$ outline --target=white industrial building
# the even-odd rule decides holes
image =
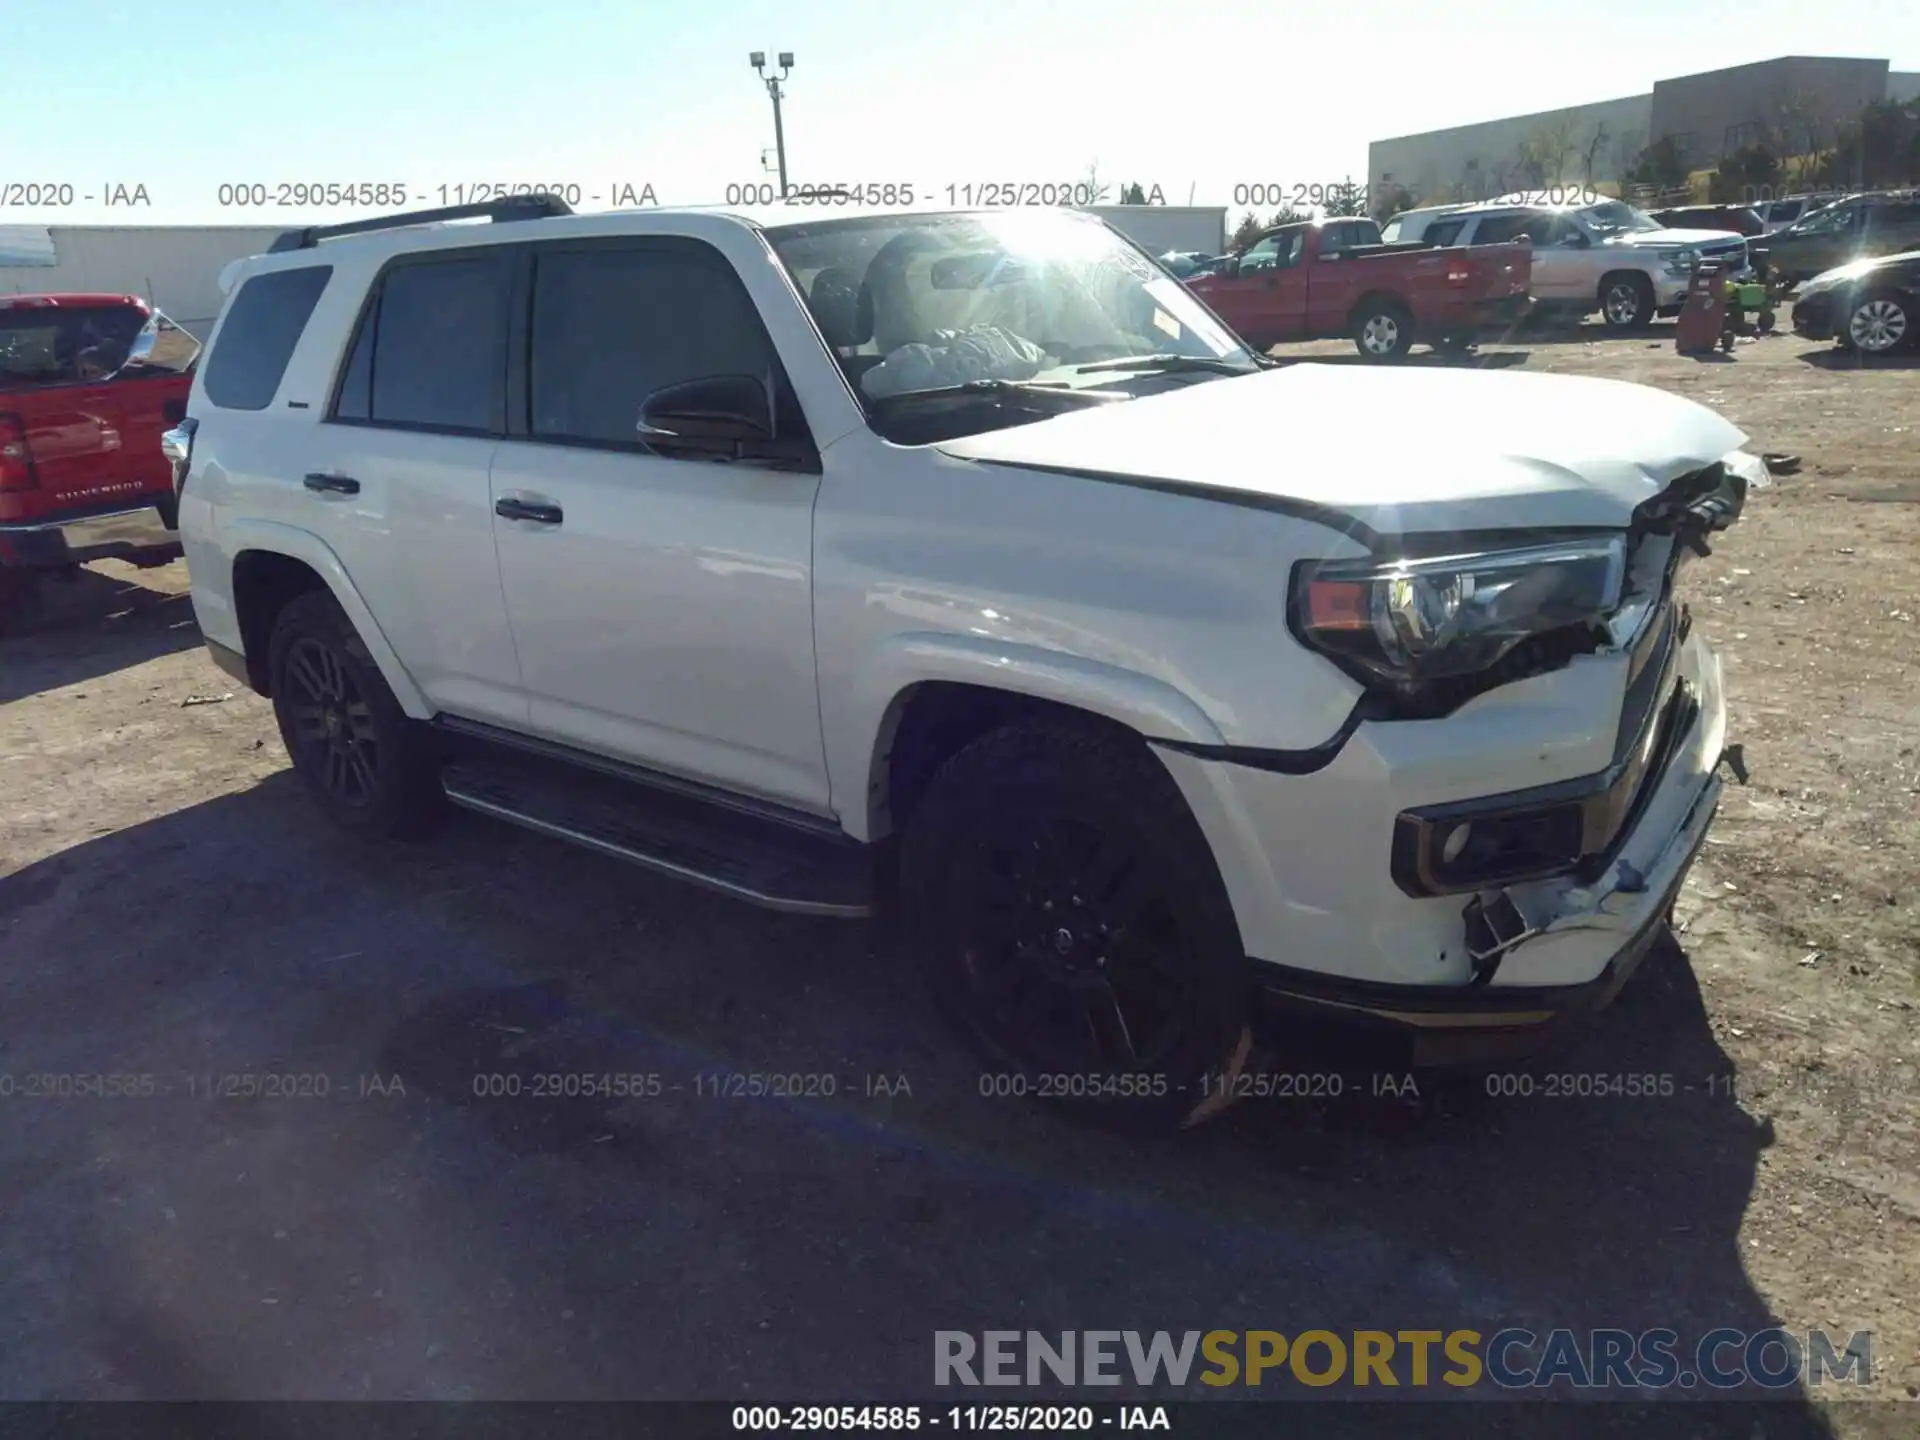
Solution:
[[[1218,254],[1225,248],[1227,229],[1227,207],[1143,205],[1090,207],[1092,211],[1151,254],[1159,255],[1172,251]]]
[[[285,227],[229,226],[32,226],[0,225],[0,294],[59,292],[110,292],[136,295],[146,299],[190,333],[205,339],[222,303],[217,281],[223,267],[234,259],[264,252]]]
[[[1904,101],[1920,95],[1920,73],[1893,71],[1886,59],[1790,56],[1657,81],[1648,93],[1569,105],[1553,111],[1508,117],[1372,142],[1369,153],[1369,177],[1376,194],[1398,185],[1417,198],[1457,194],[1470,199],[1522,187],[1517,163],[1528,146],[1563,147],[1560,174],[1566,183],[1617,184],[1631,170],[1641,150],[1655,140],[1671,139],[1688,169],[1702,169],[1772,130],[1803,153],[1827,147],[1866,104],[1883,100]]]

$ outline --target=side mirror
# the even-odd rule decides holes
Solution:
[[[719,375],[686,381],[654,391],[642,404],[635,432],[643,442],[660,449],[684,449],[738,457],[744,447],[773,441],[775,433],[771,398],[762,380],[748,375]]]

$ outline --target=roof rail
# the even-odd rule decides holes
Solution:
[[[270,246],[268,253],[280,253],[316,247],[321,241],[351,235],[456,220],[484,218],[496,223],[571,215],[575,211],[557,195],[539,193],[502,198],[489,202],[405,212],[330,226],[306,227],[282,232]]]

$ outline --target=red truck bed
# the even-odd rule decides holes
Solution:
[[[160,449],[160,435],[184,415],[199,344],[139,297],[101,292],[0,297],[0,609],[29,593],[34,572],[58,569],[106,555],[120,555],[146,563],[177,555],[170,465]]]
[[[1251,345],[1263,350],[1277,343],[1350,336],[1364,358],[1384,360],[1401,358],[1414,343],[1457,344],[1511,328],[1527,311],[1532,249],[1525,242],[1502,246],[1434,248],[1380,244],[1378,227],[1370,221],[1339,219],[1286,225],[1264,234],[1242,252],[1228,271],[1193,277],[1188,286]]]

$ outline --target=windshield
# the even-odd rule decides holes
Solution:
[[[1604,201],[1581,209],[1576,213],[1586,227],[1597,235],[1604,236],[1636,232],[1655,231],[1665,228],[1649,214],[1629,204],[1619,201]]]
[[[868,405],[922,392],[947,392],[980,381],[1069,390],[1134,386],[1158,371],[1190,383],[1257,366],[1253,356],[1179,283],[1099,220],[1067,211],[1031,210],[954,215],[886,216],[770,228],[766,234],[855,390]],[[1006,388],[975,384],[965,396],[977,405],[1006,404]],[[1134,357],[1160,357],[1169,363],[1084,372],[1078,367]],[[1008,422],[988,419],[966,426],[974,430]]]

